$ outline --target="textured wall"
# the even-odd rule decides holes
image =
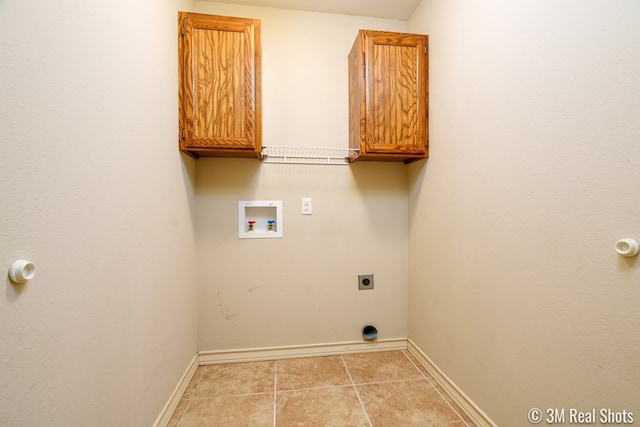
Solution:
[[[407,189],[406,172],[402,164],[335,166],[261,164],[256,160],[232,159],[199,159],[198,164],[197,195],[199,281],[199,346],[202,351],[343,342],[362,340],[361,326],[372,321],[378,328],[380,339],[405,338],[407,333]],[[238,239],[238,204],[239,200],[283,200],[284,234],[282,239]],[[375,273],[375,289],[363,291],[357,290],[357,274]],[[300,214],[302,197],[313,197],[313,214],[307,217]]]
[[[33,259],[39,271],[34,279],[22,286],[11,285],[4,272],[0,301],[0,425],[13,426],[77,425],[106,426],[149,426],[155,420],[196,352],[196,311],[194,219],[191,210],[195,172],[193,160],[183,160],[177,150],[176,1],[118,0],[107,2],[24,2],[9,0],[0,2],[0,126],[1,132],[0,157],[0,270],[6,272],[15,258]]]
[[[199,274],[199,346],[202,351],[357,341],[362,339],[360,329],[364,322],[373,321],[379,326],[379,338],[404,338],[407,333],[407,216],[408,196],[405,164],[361,163],[353,166],[322,166],[261,164],[256,160],[199,159],[196,184]],[[314,147],[348,147],[348,54],[359,28],[406,30],[407,22],[347,16],[197,2],[197,10],[206,13],[259,18],[262,22],[263,64],[263,144]],[[284,200],[284,238],[275,240],[240,240],[237,235],[238,200]],[[357,291],[358,273],[375,273],[374,291]],[[313,216],[300,215],[302,197],[313,197]]]
[[[529,407],[630,410],[640,415],[639,331],[640,267],[636,259],[623,259],[614,252],[614,242],[625,236],[640,238],[640,200],[635,186],[640,179],[640,119],[640,4],[636,1],[500,1],[424,0],[410,21],[410,30],[430,34],[430,59],[431,157],[427,163],[410,167],[410,270],[409,335],[447,375],[500,425],[526,425]]]

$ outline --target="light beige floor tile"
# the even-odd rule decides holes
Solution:
[[[360,384],[387,381],[411,379],[424,378],[420,372],[407,358],[401,351],[388,351],[386,352],[379,352],[352,354],[342,356],[349,372],[355,384]]]
[[[450,406],[454,408],[454,410],[461,419],[469,426],[476,426],[477,424],[469,417],[466,414],[453,400],[446,392],[433,378],[430,382],[432,386],[442,397]]]
[[[282,427],[304,427],[308,426],[329,427],[369,427],[366,416],[358,399],[356,392],[352,386],[319,389],[278,392],[276,402],[276,425]]]
[[[448,403],[452,406],[463,421],[470,426],[474,426],[477,424],[469,418],[463,410],[459,408],[457,404],[455,403],[438,383],[420,363],[408,350],[404,350],[405,355],[415,364],[422,373],[429,381],[429,383],[433,386],[435,390],[439,392]]]
[[[418,369],[424,376],[430,379],[432,379],[432,377],[426,369],[422,365],[415,356],[412,355],[408,350],[404,350],[403,353]]]
[[[185,398],[181,399],[174,411],[171,418],[168,423],[167,427],[177,427],[179,426],[179,422],[181,418],[184,413],[189,402],[189,400]]]
[[[191,380],[187,386],[183,394],[182,399],[189,399],[192,395],[197,386],[197,385],[202,377],[203,373],[205,372],[206,368],[205,366],[198,366]]]
[[[455,404],[421,365],[407,351],[382,352],[306,358],[275,361],[202,366],[197,369],[169,423],[169,427],[214,426],[273,426],[274,414],[274,379],[277,371],[277,425],[282,427],[297,426],[368,426],[369,422],[350,380],[346,367],[357,386],[373,426],[463,426],[465,421],[470,427],[475,424]]]
[[[432,387],[426,379],[373,384],[366,384],[357,386],[358,391],[373,427],[394,426],[413,427],[436,426],[440,427],[451,426],[461,426],[465,425],[453,410]]]
[[[220,396],[273,392],[275,379],[275,361],[269,361],[267,362],[254,362],[206,366],[200,379],[193,390],[190,391],[189,398],[198,398]]]
[[[179,423],[179,427],[272,427],[274,406],[273,393],[258,394],[237,396],[228,396],[200,399],[191,399]]]
[[[328,356],[324,357],[315,357],[295,359],[281,360],[277,362],[277,390],[294,390],[346,385],[350,385],[351,383],[342,359],[340,356]]]

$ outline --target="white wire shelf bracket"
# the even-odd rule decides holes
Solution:
[[[264,146],[260,156],[261,160],[266,163],[281,163],[304,164],[345,165],[350,163],[358,154],[359,150],[348,148],[330,148],[304,147]]]

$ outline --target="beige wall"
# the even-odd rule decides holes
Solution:
[[[33,259],[39,273],[23,287],[6,283],[0,303],[1,425],[151,425],[196,351],[359,341],[362,322],[376,322],[382,338],[409,337],[499,425],[523,425],[530,407],[630,410],[640,414],[640,347],[637,336],[640,295],[638,264],[615,255],[612,244],[621,237],[640,237],[639,203],[632,186],[638,180],[640,87],[640,9],[637,2],[566,1],[476,2],[424,0],[409,22],[187,1],[116,0],[106,3],[59,2],[31,7],[28,2],[7,1],[0,3],[0,127],[4,132],[0,151],[0,260],[6,271],[16,258]],[[264,145],[347,146],[347,55],[358,28],[430,33],[431,159],[410,165],[371,163],[342,166],[269,165],[246,159],[201,159],[196,162],[176,153],[176,9],[259,18],[263,23]],[[265,199],[284,200],[284,239],[238,240],[237,201]],[[357,292],[356,274],[375,272],[376,290]],[[313,197],[314,215],[300,216],[300,197]]]
[[[199,159],[196,182],[199,276],[199,347],[202,351],[358,341],[362,341],[361,325],[373,321],[378,327],[380,339],[407,337],[407,217],[408,197],[405,165],[374,163],[340,166],[262,164],[252,159]],[[197,2],[198,11],[215,14],[256,17],[262,20],[264,102],[263,107],[264,145],[348,147],[348,113],[347,56],[359,28],[406,30],[407,22]],[[238,200],[283,200],[284,209],[284,237],[280,239],[238,239]],[[375,273],[374,291],[357,291],[358,273]],[[303,217],[300,213],[302,196],[313,198],[313,215]]]
[[[372,322],[378,327],[380,339],[407,337],[407,207],[406,174],[401,165],[391,164],[384,165],[330,166],[261,164],[257,161],[244,159],[199,159],[198,164],[197,195],[199,282],[199,346],[202,351],[358,341],[362,339],[360,328],[364,323]],[[238,204],[239,200],[283,200],[284,234],[282,239],[238,239]],[[375,290],[357,291],[357,275],[361,273],[375,273]],[[304,217],[300,214],[300,197],[313,197],[313,215]]]
[[[0,263],[2,290],[0,298],[0,425],[7,426],[149,426],[155,421],[196,351],[196,304],[193,201],[194,161],[182,158],[176,149],[177,122],[176,1],[115,0],[107,2],[25,2],[9,0],[0,2],[0,125]],[[20,258],[33,259],[38,269],[36,277],[24,286],[12,286],[5,275],[13,261]]]
[[[635,187],[640,180],[640,119],[640,4],[636,1],[498,1],[424,0],[410,21],[410,30],[430,34],[430,59],[431,157],[427,164],[415,164],[410,167],[410,246],[409,335],[436,364],[501,426],[526,425],[530,407],[628,410],[640,416],[640,343],[638,339],[640,296],[640,266],[636,259],[623,259],[614,252],[614,242],[625,236],[640,238],[640,198]]]

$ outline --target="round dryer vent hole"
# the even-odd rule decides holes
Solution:
[[[377,339],[377,330],[375,326],[371,325],[367,324],[369,325],[364,325],[362,330],[363,338],[364,340],[368,341],[372,341],[376,339]]]

